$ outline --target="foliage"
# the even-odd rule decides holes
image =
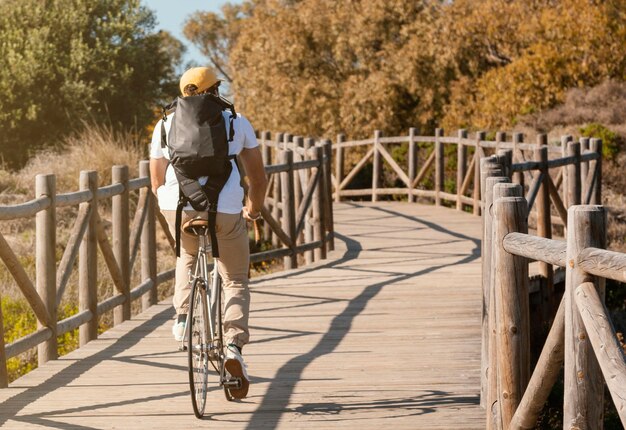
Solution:
[[[472,0],[457,0],[452,3],[444,20],[459,71],[460,79],[453,83],[449,110],[443,119],[447,127],[468,124],[481,128],[501,128],[515,124],[519,117],[551,107],[562,102],[568,89],[594,86],[606,79],[626,80],[626,2],[590,2],[586,0],[540,0],[531,2],[491,0],[482,1],[479,8]],[[468,60],[463,70],[463,60],[469,56],[477,58]]]
[[[174,65],[180,60],[181,48],[167,33],[154,33],[155,20],[153,13],[137,0],[6,0],[0,3],[0,32],[2,39],[0,50],[3,65],[0,69],[0,143],[2,157],[14,167],[18,167],[25,161],[31,150],[56,143],[58,138],[82,126],[85,119],[125,126],[136,125],[139,130],[153,119],[152,107],[166,95],[175,93]]]
[[[550,108],[564,101],[568,89],[594,86],[608,79],[623,81],[626,77],[626,2],[590,2],[586,0],[486,1],[382,0],[339,2],[328,0],[249,0],[238,6],[226,6],[221,14],[202,14],[189,20],[187,35],[214,63],[228,72],[238,105],[260,129],[284,130],[303,135],[328,136],[343,131],[351,138],[367,137],[376,127],[394,135],[414,125],[430,133],[438,123],[449,129],[472,126],[485,129],[501,129],[514,125],[521,117]]]
[[[601,124],[596,123],[592,123],[580,128],[581,135],[585,137],[593,137],[602,139],[602,151],[605,158],[612,160],[619,151],[622,141],[619,135]]]
[[[244,21],[229,53],[229,60],[235,97],[240,109],[252,118],[257,128],[284,130],[305,135],[330,135],[343,130],[350,136],[362,136],[377,127],[393,133],[414,125],[425,124],[432,120],[431,112],[440,110],[441,100],[437,78],[446,73],[434,54],[435,45],[425,42],[435,12],[426,1],[411,2],[401,1],[338,2],[330,0],[305,0],[296,2],[262,1],[248,2],[251,13]]]
[[[4,342],[9,343],[35,331],[37,326],[37,322],[34,313],[32,312],[28,303],[25,299],[3,296],[1,302],[4,330]],[[10,382],[25,374],[37,367],[37,358],[35,350],[32,350],[13,358],[7,360],[7,370]],[[63,355],[77,348],[78,346],[78,330],[74,330],[58,337],[58,351],[59,355]],[[68,304],[62,304],[58,310],[58,319],[61,320],[77,313],[77,309],[76,305]]]
[[[232,81],[229,60],[229,53],[241,30],[241,24],[250,14],[252,6],[249,2],[241,5],[227,4],[222,7],[222,14],[211,12],[199,12],[190,17],[185,24],[183,32],[186,38],[190,40],[221,74],[228,82]]]

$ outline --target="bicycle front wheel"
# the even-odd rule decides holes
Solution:
[[[194,413],[197,418],[201,418],[204,414],[207,395],[209,363],[209,356],[208,354],[210,345],[207,330],[208,319],[207,310],[206,282],[202,279],[195,279],[192,285],[190,296],[188,318],[187,317],[188,331],[188,358],[189,378],[192,402]]]

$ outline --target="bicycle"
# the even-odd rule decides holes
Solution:
[[[190,278],[191,288],[188,313],[185,334],[182,339],[180,349],[188,351],[189,379],[192,403],[195,416],[199,418],[203,418],[206,403],[209,373],[211,369],[209,363],[219,377],[219,385],[223,388],[226,399],[231,402],[234,398],[230,393],[230,389],[239,389],[243,386],[241,378],[234,378],[226,371],[223,337],[222,281],[217,268],[217,260],[213,260],[213,269],[209,272],[207,249],[209,245],[208,234],[208,221],[200,218],[195,218],[186,222],[182,228],[184,232],[199,237],[199,246],[194,271]]]

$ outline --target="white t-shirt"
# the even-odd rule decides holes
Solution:
[[[234,160],[232,160],[233,168],[231,175],[220,193],[218,201],[218,212],[230,214],[237,214],[242,212],[244,193],[240,183],[240,176]],[[249,121],[238,113],[233,122],[234,132],[234,139],[229,144],[229,155],[238,155],[244,148],[251,149],[257,147],[258,143],[253,129]],[[179,186],[171,163],[167,168],[165,178],[165,183],[156,190],[160,209],[165,210],[176,210],[179,196]],[[165,158],[169,160],[169,149],[161,147],[161,119],[155,126],[152,138],[150,152],[150,157],[156,159]],[[230,133],[230,122],[231,112],[223,111],[228,138]],[[165,124],[166,133],[169,133],[172,117],[176,113],[171,113]],[[201,184],[206,183],[206,176],[200,179]],[[186,205],[185,210],[192,210],[192,206]]]

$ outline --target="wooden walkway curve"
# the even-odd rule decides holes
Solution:
[[[403,203],[351,203],[335,204],[336,249],[325,262],[261,278],[252,284],[252,343],[244,349],[253,383],[248,398],[240,402],[227,402],[219,390],[210,393],[205,422],[194,418],[189,398],[185,355],[177,350],[170,333],[173,311],[167,301],[108,331],[80,349],[34,371],[0,392],[0,427],[10,429],[169,429],[214,427],[250,429],[299,428],[375,428],[382,425],[409,429],[484,429],[484,411],[479,407],[481,314],[480,221],[478,217],[445,208]]]

